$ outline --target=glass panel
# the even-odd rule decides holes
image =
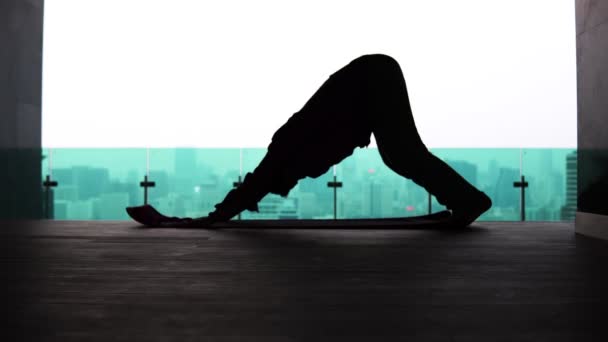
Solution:
[[[526,189],[526,220],[533,221],[573,221],[576,210],[577,178],[577,162],[575,149],[561,149],[539,148],[537,149],[523,149],[523,157],[522,166],[523,174],[529,185]]]
[[[143,202],[139,181],[143,179],[145,168],[145,149],[84,149],[66,148],[52,150],[52,178],[58,182],[58,186],[54,190],[53,196],[54,218],[72,220],[107,220],[128,219],[125,209],[126,206],[138,205]]]
[[[47,179],[53,181],[52,172],[52,150],[49,148],[42,148],[41,169],[41,175],[42,195],[42,209],[43,217],[51,219],[54,218],[53,209],[53,197],[54,189],[51,187],[45,186]]]
[[[341,211],[344,218],[369,218],[402,217],[429,214],[429,195],[427,191],[410,180],[400,176],[388,168],[382,160],[376,148],[356,149],[352,157],[348,158],[341,163],[344,174],[343,178],[344,184],[343,195],[339,197]],[[519,220],[519,191],[513,187],[513,182],[519,180],[519,149],[434,149],[430,151],[445,161],[471,183],[491,197],[494,203],[493,207],[486,213],[479,220]],[[431,197],[431,212],[445,210],[444,206]]]
[[[423,215],[428,213],[428,195],[426,191],[388,168],[382,160],[376,148],[368,148],[364,149],[356,149],[352,156],[342,161],[339,168],[343,175],[341,179],[345,185],[340,191],[339,202],[341,217],[351,219],[364,218],[403,217],[408,216]]]
[[[41,177],[43,180],[46,179],[46,176],[51,174],[52,172],[52,157],[50,154],[52,153],[50,148],[43,148],[42,150],[41,167]]]
[[[209,149],[178,148],[174,149],[150,149],[150,180],[156,182],[156,186],[149,190],[149,203],[154,206],[165,215],[174,216],[200,217],[206,215],[214,209],[214,205],[223,199],[227,192],[232,189],[233,183],[238,180],[239,166],[239,149]]]
[[[327,173],[315,179],[309,178],[302,179],[290,192],[286,198],[273,194],[267,195],[259,204],[259,213],[246,211],[242,215],[242,219],[306,219],[333,218],[333,190],[327,186],[327,182],[333,180],[333,170],[330,168]],[[248,172],[252,172],[262,159],[266,153],[266,148],[245,148],[243,151],[243,176]]]
[[[342,165],[338,164],[331,167],[328,181],[326,185],[331,195],[332,202],[331,209],[334,210],[333,214],[331,218],[337,219],[344,218],[344,208],[343,204],[344,192],[343,170]]]
[[[328,182],[333,182],[334,178],[334,172],[332,166],[324,174],[316,178],[305,178],[299,181],[298,185],[291,192],[289,196],[295,198],[299,208],[300,218],[311,219],[334,219],[334,189],[328,186]],[[343,188],[337,188],[337,199],[344,198]],[[338,207],[338,217],[341,217],[341,211]]]
[[[472,184],[485,193],[492,199],[493,204],[492,208],[480,217],[479,221],[515,221],[520,219],[520,190],[512,185],[520,179],[520,149],[499,148],[491,149],[480,148],[476,149],[462,148],[449,149],[432,149],[432,153],[443,160]]]

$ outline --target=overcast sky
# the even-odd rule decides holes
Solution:
[[[43,86],[43,147],[266,147],[276,129],[298,110],[330,74],[361,54],[384,53],[393,56],[401,64],[408,87],[415,120],[421,135],[428,147],[576,147],[576,68],[574,0],[552,0],[339,1],[333,0],[279,1],[255,0],[210,1],[192,0],[51,0],[45,2]]]

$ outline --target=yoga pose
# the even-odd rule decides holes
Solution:
[[[382,160],[390,169],[424,188],[452,212],[451,221],[456,226],[467,226],[492,206],[488,196],[474,187],[444,162],[429,152],[418,134],[412,114],[405,82],[400,66],[391,56],[375,54],[361,56],[330,76],[299,112],[294,114],[273,136],[266,155],[253,172],[247,174],[239,187],[230,191],[208,216],[192,220],[186,219],[168,218],[169,222],[181,221],[185,225],[204,225],[228,220],[245,210],[257,211],[257,203],[269,193],[286,196],[299,180],[305,177],[317,177],[323,174],[332,166],[352,154],[355,148],[367,146],[373,132]]]

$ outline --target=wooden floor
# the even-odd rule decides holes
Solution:
[[[3,290],[3,333],[12,335],[11,339],[0,336],[1,341],[31,340],[36,341],[236,341],[249,340],[272,341],[564,341],[607,341],[608,305],[608,243],[576,236],[570,223],[482,223],[467,231],[455,232],[420,230],[195,230],[141,229],[128,222],[3,222],[0,232]]]

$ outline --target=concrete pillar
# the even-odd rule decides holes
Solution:
[[[38,218],[42,216],[41,183],[41,102],[42,56],[43,0],[1,0],[0,6],[0,68],[0,219],[12,218]]]
[[[578,205],[575,224],[577,233],[605,239],[608,239],[608,81],[608,0],[576,0],[577,74],[578,104]]]

